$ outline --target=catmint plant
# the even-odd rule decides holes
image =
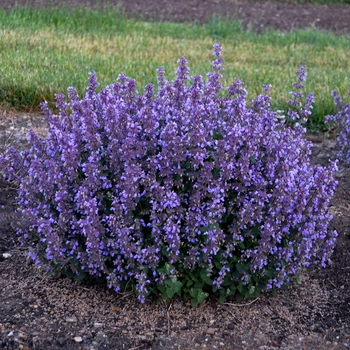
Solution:
[[[340,96],[339,96],[337,91],[333,90],[331,94],[332,94],[336,106],[338,111],[336,115],[328,116],[327,115],[326,122],[330,124],[335,124],[336,128],[337,138],[336,140],[340,150],[338,155],[348,163],[350,164],[350,107],[349,103],[344,103]],[[350,97],[350,88],[348,94]]]
[[[31,257],[37,264],[46,265],[49,271],[58,270],[67,275],[80,279],[90,276],[106,280],[109,287],[118,292],[133,287],[142,303],[150,293],[161,293],[165,299],[176,294],[197,304],[213,292],[223,301],[232,295],[238,298],[257,296],[260,292],[282,287],[291,282],[300,270],[311,263],[326,264],[330,259],[337,233],[328,229],[331,218],[328,206],[337,184],[332,175],[336,164],[325,167],[310,165],[310,144],[303,136],[304,128],[281,123],[277,114],[270,109],[269,85],[264,86],[263,93],[249,104],[243,82],[237,79],[227,88],[222,85],[223,62],[220,45],[214,44],[212,70],[205,79],[201,76],[191,76],[187,60],[181,57],[175,79],[169,83],[162,67],[158,68],[158,88],[148,84],[143,94],[136,91],[136,81],[121,73],[116,82],[97,92],[96,74],[91,74],[85,97],[79,98],[74,88],[68,88],[68,99],[62,94],[57,95],[57,115],[49,110],[47,103],[43,103],[48,129],[48,138],[41,138],[32,131],[28,135],[30,149],[20,152],[12,148],[1,158],[3,174],[18,185],[18,209],[28,224],[17,232],[23,240],[36,243]],[[291,103],[301,109],[300,114],[290,111],[289,116],[295,120],[306,118],[310,113],[313,97],[309,96],[304,107],[299,103],[301,94],[293,91]],[[295,88],[300,90],[306,74],[302,67]]]

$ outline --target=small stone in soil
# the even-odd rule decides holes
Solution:
[[[66,340],[63,338],[59,338],[57,341],[57,343],[60,344],[58,345],[62,347],[66,344]]]
[[[75,337],[74,338],[75,342],[79,343],[82,342],[83,339],[81,338],[83,337],[77,336]]]
[[[213,335],[215,334],[216,330],[215,328],[209,328],[206,330],[206,334]]]
[[[21,332],[19,332],[19,335],[18,335],[20,339],[25,339],[23,340],[27,339],[27,335],[25,333]]]

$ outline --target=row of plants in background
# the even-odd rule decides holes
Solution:
[[[336,142],[340,150],[339,151],[338,156],[349,164],[350,164],[350,103],[344,103],[342,99],[336,90],[333,90],[332,93],[337,110],[337,114],[327,116],[326,121],[329,124],[334,128],[335,126],[335,133],[337,136]],[[350,98],[350,88],[348,95]]]
[[[222,302],[231,296],[241,299],[255,296],[262,292],[283,287],[294,280],[301,268],[313,263],[325,265],[331,256],[337,233],[328,229],[331,217],[327,207],[337,185],[332,175],[337,166],[331,163],[329,167],[310,166],[310,144],[303,136],[305,129],[302,125],[311,114],[313,95],[309,94],[304,101],[303,92],[306,75],[305,68],[301,66],[289,103],[291,107],[284,122],[271,110],[269,92],[271,85],[265,85],[262,92],[252,103],[247,103],[247,92],[239,78],[227,87],[223,87],[221,47],[215,43],[211,70],[205,79],[200,75],[189,75],[190,70],[184,57],[180,59],[175,79],[169,83],[162,67],[158,67],[158,90],[150,83],[141,95],[136,89],[136,81],[121,73],[116,82],[97,92],[96,74],[91,74],[85,97],[80,100],[74,87],[68,89],[68,101],[63,94],[57,95],[57,115],[43,103],[49,130],[47,139],[40,138],[32,130],[29,134],[30,148],[20,152],[11,147],[1,159],[2,171],[8,180],[18,184],[18,206],[27,223],[18,233],[25,242],[34,242],[35,250],[30,253],[36,263],[79,279],[92,277],[104,280],[116,291],[134,289],[142,303],[149,294],[160,294],[167,299],[176,294],[196,305],[213,292]]]
[[[314,30],[296,31],[289,33],[270,31],[259,34],[244,29],[239,21],[212,17],[212,21],[203,25],[138,21],[126,18],[115,9],[88,10],[80,8],[74,9],[23,9],[17,8],[7,12],[0,10],[0,103],[2,107],[22,109],[39,109],[41,101],[48,101],[50,108],[54,108],[55,94],[66,90],[67,86],[74,86],[82,97],[86,82],[86,72],[95,71],[103,87],[115,79],[118,72],[122,71],[136,79],[140,92],[149,83],[157,84],[153,72],[166,61],[170,79],[175,79],[176,60],[184,51],[193,68],[193,75],[209,70],[204,58],[214,41],[219,39],[225,49],[226,62],[224,82],[226,86],[238,76],[244,81],[249,91],[248,101],[254,99],[260,92],[261,85],[268,80],[274,87],[270,93],[271,105],[274,110],[287,110],[286,101],[289,95],[289,87],[294,78],[294,73],[301,64],[305,64],[314,78],[307,87],[319,97],[314,105],[313,114],[308,123],[308,129],[317,130],[324,128],[324,115],[336,113],[329,88],[335,85],[341,94],[345,94],[350,83],[349,78],[350,63],[348,57],[350,42],[349,36],[339,36]]]

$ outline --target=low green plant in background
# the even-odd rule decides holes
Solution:
[[[154,83],[154,70],[162,64],[169,73],[175,71],[177,57],[185,54],[193,68],[193,75],[208,69],[207,58],[210,54],[212,42],[219,39],[222,44],[226,60],[224,84],[238,77],[244,81],[250,92],[249,99],[254,99],[261,90],[262,83],[273,84],[271,105],[274,109],[285,110],[290,91],[286,87],[292,82],[295,70],[301,65],[306,65],[310,76],[308,88],[315,93],[317,99],[309,127],[318,129],[323,127],[324,116],[336,112],[330,93],[330,87],[335,87],[343,95],[350,84],[349,73],[350,69],[349,56],[350,40],[348,36],[339,36],[314,30],[294,31],[290,33],[271,31],[259,34],[243,29],[239,21],[231,21],[215,18],[203,25],[195,24],[180,24],[160,22],[144,22],[126,18],[116,9],[89,10],[80,8],[74,10],[65,8],[57,9],[24,9],[16,8],[8,12],[0,11],[0,103],[3,108],[30,109],[37,109],[42,101],[47,100],[52,108],[55,93],[66,91],[67,87],[72,85],[76,87],[81,97],[84,91],[87,71],[94,71],[98,74],[102,87],[116,80],[118,72],[122,71],[136,79],[140,92],[147,83]]]

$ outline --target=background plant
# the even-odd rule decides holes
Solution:
[[[332,95],[338,112],[334,115],[329,116],[326,118],[327,122],[333,125],[336,129],[335,131],[337,135],[337,144],[340,148],[339,157],[343,158],[348,163],[350,163],[350,107],[349,103],[344,103],[336,90],[332,90]],[[349,91],[349,97],[350,95],[350,89]]]
[[[331,173],[336,169],[335,163],[327,167],[311,166],[309,161],[310,145],[303,137],[305,130],[301,125],[311,113],[313,95],[308,95],[305,105],[301,103],[306,74],[304,67],[299,70],[291,100],[293,107],[288,114],[288,123],[282,124],[270,107],[269,86],[248,106],[246,89],[238,78],[226,89],[221,82],[222,61],[220,45],[215,44],[212,70],[205,79],[201,75],[190,76],[186,58],[180,58],[175,80],[168,83],[162,66],[158,68],[158,91],[150,84],[146,86],[144,94],[137,93],[135,81],[122,73],[116,82],[97,92],[96,74],[91,74],[85,97],[80,100],[74,88],[68,88],[68,102],[62,93],[56,96],[59,113],[55,116],[44,102],[49,131],[47,139],[41,139],[32,130],[28,135],[31,146],[29,150],[19,152],[12,148],[1,158],[2,169],[8,180],[19,183],[18,206],[28,225],[17,232],[25,240],[35,242],[35,251],[30,253],[35,262],[79,279],[91,277],[107,280],[108,286],[118,291],[133,287],[142,303],[150,293],[161,293],[165,299],[177,294],[197,305],[212,292],[223,301],[233,294],[237,299],[255,296],[264,291],[283,287],[292,281],[301,268],[313,262],[324,266],[329,259],[335,242],[336,232],[328,230],[329,220],[328,205],[337,184]]]

